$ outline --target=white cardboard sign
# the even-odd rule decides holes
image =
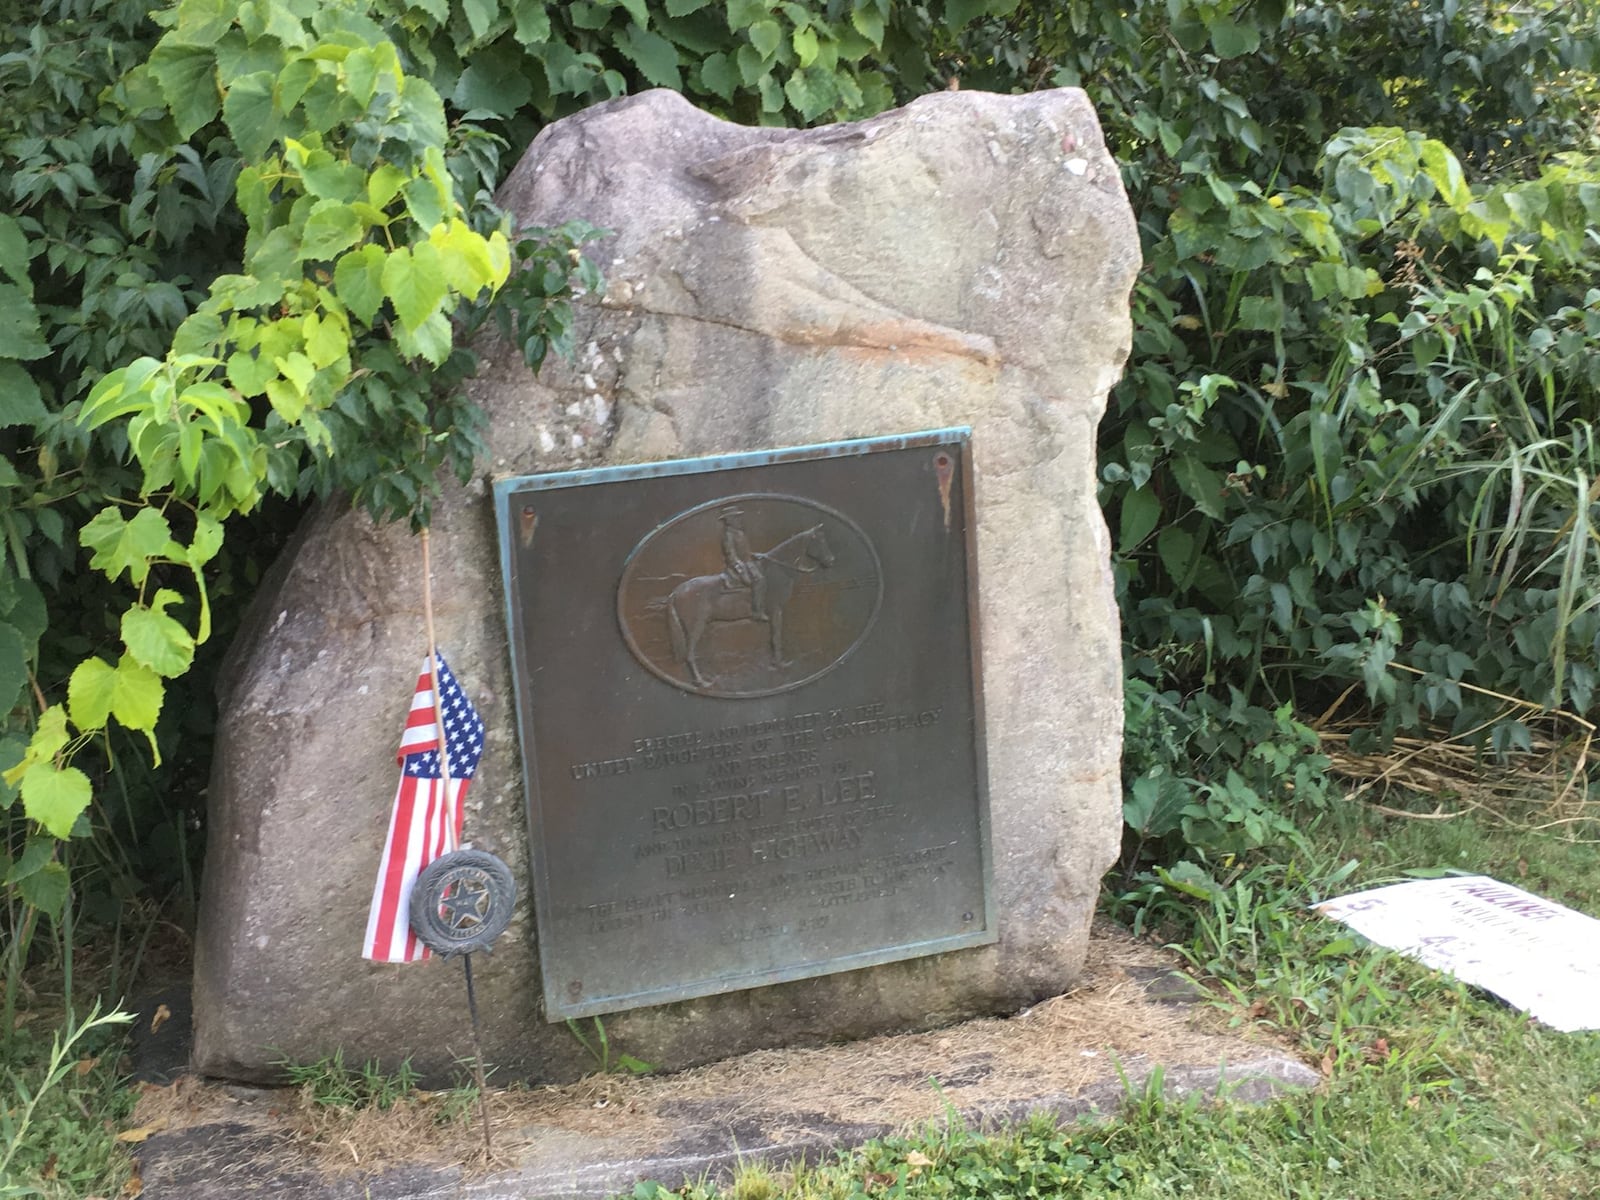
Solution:
[[[1565,1032],[1600,1029],[1600,921],[1487,876],[1460,876],[1390,885],[1317,904],[1316,911],[1348,925],[1372,941],[1491,992],[1554,1029]]]

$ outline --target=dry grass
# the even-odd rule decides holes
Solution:
[[[1234,1035],[1224,1035],[1214,1010],[1153,1001],[1136,975],[1141,968],[1173,968],[1172,956],[1109,925],[1096,929],[1081,985],[1013,1017],[973,1020],[935,1032],[889,1036],[824,1048],[763,1051],[665,1077],[592,1076],[571,1085],[490,1090],[495,1162],[486,1161],[474,1100],[460,1093],[419,1093],[385,1111],[318,1107],[307,1093],[230,1088],[188,1079],[145,1091],[133,1122],[169,1130],[223,1122],[244,1123],[263,1134],[262,1147],[298,1146],[306,1163],[330,1172],[357,1171],[407,1162],[447,1162],[479,1169],[513,1165],[535,1150],[542,1155],[565,1144],[576,1153],[639,1154],[668,1143],[690,1125],[758,1127],[777,1144],[797,1126],[813,1124],[917,1126],[948,1112],[1065,1095],[1117,1080],[1120,1069],[1137,1078],[1151,1064],[1236,1062],[1253,1052]]]
[[[1595,725],[1580,716],[1462,683],[1461,687],[1496,701],[1501,706],[1491,719],[1455,735],[1442,730],[1429,737],[1397,737],[1387,751],[1359,753],[1350,748],[1351,737],[1361,728],[1361,721],[1340,716],[1340,710],[1356,689],[1352,684],[1314,724],[1335,772],[1357,784],[1348,797],[1361,800],[1384,815],[1414,820],[1446,821],[1470,814],[1489,825],[1583,840],[1600,814],[1588,798],[1587,773],[1594,753]],[[1489,762],[1475,743],[1490,726],[1509,720],[1520,721],[1530,732],[1530,748]],[[1384,803],[1392,795],[1433,797],[1435,807],[1429,812]],[[1421,676],[1417,669],[1396,663],[1393,668]]]

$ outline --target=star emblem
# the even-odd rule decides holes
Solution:
[[[446,916],[450,929],[458,932],[471,930],[482,923],[488,905],[489,889],[481,883],[475,881],[459,880],[452,886],[451,893],[440,900],[440,911]]]

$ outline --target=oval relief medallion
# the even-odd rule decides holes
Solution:
[[[634,548],[624,567],[618,593],[618,617],[623,638],[640,663],[664,681],[692,693],[729,698],[762,697],[799,687],[833,670],[863,642],[876,616],[882,596],[881,567],[872,542],[855,522],[836,510],[799,496],[744,492],[689,508],[655,529]]]

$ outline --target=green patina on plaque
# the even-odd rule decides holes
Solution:
[[[532,887],[548,1020],[603,1013],[825,974],[995,941],[978,649],[971,468],[967,431],[949,430],[788,450],[505,479],[495,485],[532,845]]]

